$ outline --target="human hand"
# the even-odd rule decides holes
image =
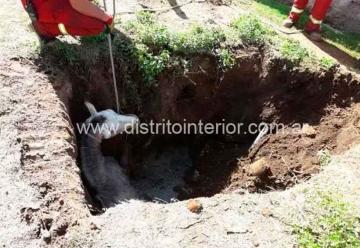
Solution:
[[[110,34],[113,30],[114,28],[114,20],[113,16],[109,15],[108,14],[108,18],[105,22],[106,25],[108,30],[109,30]]]

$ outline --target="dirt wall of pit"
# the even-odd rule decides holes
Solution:
[[[38,67],[26,59],[0,60],[0,79],[1,83],[0,98],[0,122],[1,126],[0,139],[1,160],[0,177],[1,194],[0,213],[0,243],[2,247],[41,247],[46,244],[56,247],[76,247],[62,244],[73,243],[88,237],[81,232],[90,230],[86,219],[89,213],[85,203],[85,198],[79,169],[76,163],[76,146],[73,134],[73,130],[66,109],[66,99],[60,100],[61,96],[57,95],[55,89],[60,86],[56,83],[50,70],[45,74],[37,71]],[[71,89],[67,88],[66,78],[59,78],[63,92]],[[79,236],[73,237],[72,233]]]
[[[340,29],[345,31],[356,32],[360,32],[360,0],[343,0],[339,1],[333,1],[331,9],[327,17],[326,16],[326,21],[332,25]],[[308,8],[311,9],[315,0],[310,0]],[[280,1],[285,2],[291,5],[293,2],[293,0],[282,0]]]

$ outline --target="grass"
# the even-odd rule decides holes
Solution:
[[[310,56],[309,51],[305,48],[301,46],[300,42],[292,40],[286,39],[280,46],[280,53],[281,53],[283,57],[287,58],[290,62],[294,64],[298,64],[304,60],[306,58]]]
[[[340,31],[333,28],[326,24],[323,24],[324,37],[326,41],[335,46],[341,50],[356,58],[360,58],[360,34]],[[280,25],[287,16],[291,8],[285,4],[279,2],[275,0],[257,0],[253,1],[252,8],[261,16],[265,16],[274,22]],[[303,27],[307,21],[309,14],[305,12],[300,21],[299,26]]]
[[[335,66],[336,64],[336,63],[332,58],[326,57],[322,57],[320,60],[320,64],[323,69],[327,70]]]
[[[221,49],[221,45],[226,39],[226,35],[221,29],[213,27],[205,27],[195,24],[188,30],[181,32],[175,32],[171,31],[166,27],[158,22],[152,14],[147,12],[139,12],[135,20],[125,23],[125,29],[131,36],[135,45],[132,53],[138,62],[140,71],[146,84],[150,86],[155,82],[157,77],[166,67],[170,66],[172,56],[187,56],[193,54],[213,54],[219,57],[220,64],[219,68],[229,68],[236,62],[230,51],[225,48]]]
[[[167,68],[174,66],[182,66],[185,70],[192,57],[204,54],[215,56],[218,60],[218,70],[225,71],[233,67],[236,62],[234,51],[240,48],[249,47],[257,47],[261,49],[268,49],[280,52],[281,56],[286,59],[294,65],[298,65],[310,57],[309,52],[297,42],[279,35],[268,26],[252,15],[243,15],[232,21],[229,26],[220,28],[215,26],[202,26],[195,24],[183,31],[174,31],[157,21],[156,17],[148,12],[139,12],[134,20],[127,21],[122,25],[129,37],[116,37],[113,42],[115,61],[131,70],[135,68],[139,73],[145,85],[150,87],[156,83],[159,75]],[[93,37],[81,38],[81,45],[75,44],[60,43],[53,47],[51,52],[58,58],[63,58],[61,62],[71,66],[78,65],[88,70],[107,53],[107,44],[105,34]]]
[[[188,31],[173,33],[172,35],[172,39],[169,45],[172,51],[186,54],[207,53],[214,53],[216,48],[220,46],[220,44],[226,40],[225,32],[219,28],[213,27],[205,27],[195,24]]]
[[[61,42],[58,42],[51,47],[44,46],[43,50],[41,52],[44,54],[50,52],[56,56],[56,57],[61,58],[59,61],[60,62],[68,65],[73,66],[77,65],[80,61],[79,51],[75,47],[65,43]]]
[[[149,85],[156,81],[156,77],[165,69],[168,63],[170,58],[170,53],[166,50],[162,50],[160,54],[158,55],[153,55],[146,46],[142,44],[139,44],[135,46],[135,54],[137,58],[139,66],[139,69],[143,77],[144,82]]]
[[[235,64],[235,59],[232,54],[230,50],[225,48],[223,48],[218,52],[220,65],[224,70],[232,68]]]
[[[306,217],[306,224],[300,225],[295,227],[295,232],[297,236],[299,246],[303,248],[355,248],[360,247],[360,219],[355,207],[344,201],[342,196],[327,192],[325,193],[320,192],[309,201],[311,205],[311,209],[308,211],[309,213]]]
[[[165,25],[161,24],[156,20],[155,16],[148,12],[139,12],[134,20],[129,21],[124,24],[125,29],[130,35],[132,40],[135,45],[135,51],[133,54],[139,63],[139,68],[146,83],[150,85],[155,82],[157,77],[171,62],[171,57],[188,57],[193,55],[206,54],[211,54],[216,56],[219,62],[218,69],[226,70],[232,67],[235,63],[235,59],[231,49],[234,47],[243,46],[256,46],[261,47],[266,45],[272,46],[275,50],[280,43],[282,55],[294,64],[298,64],[310,55],[299,43],[281,38],[277,39],[278,43],[275,47],[271,40],[277,34],[255,17],[249,15],[241,16],[231,22],[230,26],[223,28],[193,24],[190,28],[184,31],[171,31]]]
[[[243,42],[256,45],[263,44],[267,38],[267,34],[271,33],[270,32],[269,29],[262,24],[261,21],[254,17],[249,16],[245,15],[246,16],[242,16],[235,20],[231,23],[231,27],[233,27],[238,32],[239,36]]]

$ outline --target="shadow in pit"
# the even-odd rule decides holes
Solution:
[[[159,89],[165,89],[169,84],[174,85],[174,99],[170,99],[168,94],[165,100],[172,106],[174,114],[195,121],[200,119],[215,123],[221,123],[223,118],[228,123],[241,123],[245,124],[241,130],[246,132],[248,124],[257,124],[262,122],[283,124],[290,129],[293,124],[308,124],[316,127],[322,124],[324,117],[341,109],[345,111],[354,104],[360,102],[360,88],[359,81],[350,74],[342,74],[334,68],[327,71],[312,71],[293,67],[282,59],[266,60],[260,52],[249,49],[242,51],[244,55],[239,59],[234,67],[223,75],[221,83],[217,83],[216,77],[213,72],[216,71],[216,61],[210,56],[199,56],[193,59],[190,78],[177,79],[176,84],[165,80],[159,84]],[[202,155],[193,161],[200,175],[207,175],[194,183],[190,182],[195,190],[194,196],[209,196],[220,192],[229,185],[233,173],[238,167],[237,158],[243,158],[243,164],[249,164],[257,159],[256,155],[249,151],[249,147],[256,138],[256,134],[252,135],[243,135],[233,136],[219,136],[214,139],[206,137],[197,153]],[[298,140],[299,136],[295,134],[279,139],[277,137],[260,149],[263,155],[272,156],[272,151],[278,152],[278,156],[291,156],[294,160],[295,169],[301,162],[301,158],[295,158],[304,148]],[[326,133],[326,139],[335,139],[339,128],[338,122],[342,117],[340,111],[331,124],[320,131]],[[321,141],[320,137],[312,148],[311,154],[318,152],[328,140]],[[272,182],[266,182],[262,185],[256,185],[256,189],[268,190],[265,186],[272,186]],[[285,163],[281,160],[273,159],[279,169]],[[242,181],[245,177],[241,171],[237,176],[236,181]],[[284,189],[288,184],[278,184],[274,189]]]

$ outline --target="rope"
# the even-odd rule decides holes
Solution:
[[[256,15],[260,20],[271,27],[277,31],[287,35],[297,34],[302,33],[304,33],[305,32],[301,30],[285,29],[278,25],[264,18],[257,15]]]
[[[139,3],[139,5],[142,7],[141,11],[152,12],[164,12],[168,11],[185,6],[186,5],[194,3],[203,3],[207,1],[205,0],[190,0],[184,3],[169,7],[165,7],[154,9],[149,8],[144,4]],[[117,15],[132,14],[134,14],[140,10],[136,10],[134,11],[126,11],[118,12]]]
[[[117,112],[120,113],[120,107],[118,90],[117,85],[117,81],[115,72],[115,68],[113,55],[112,44],[111,35],[110,32],[107,36],[109,49],[111,65],[112,73],[114,88],[115,95],[116,101]],[[115,0],[113,0],[113,18],[115,18],[116,10]],[[105,11],[107,11],[107,7],[106,0],[103,0],[104,6]]]

